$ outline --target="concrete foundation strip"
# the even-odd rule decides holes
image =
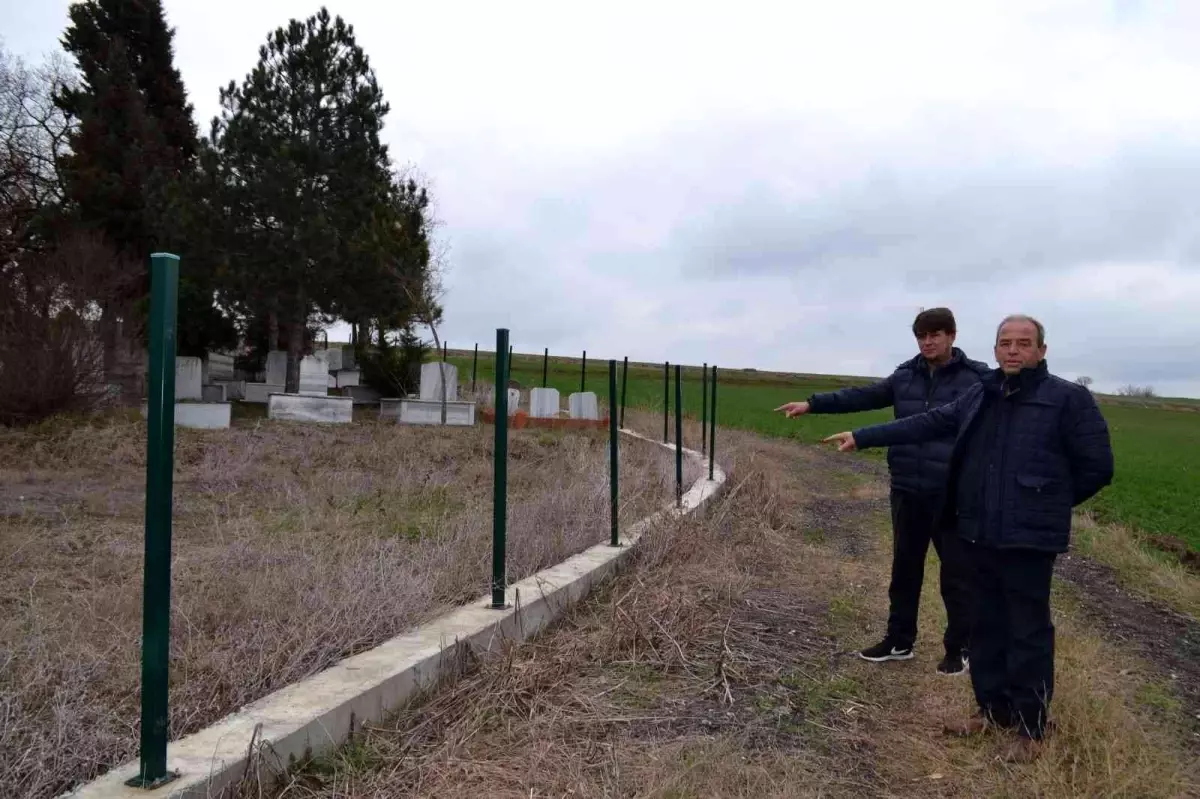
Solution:
[[[715,496],[725,482],[726,474],[716,465],[712,481],[703,476],[684,493],[680,509],[673,504],[632,525],[622,536],[622,547],[599,544],[508,587],[508,610],[492,610],[487,596],[253,702],[204,729],[168,744],[168,767],[180,777],[153,791],[124,785],[139,773],[137,761],[125,764],[63,796],[81,799],[192,799],[220,795],[222,790],[239,782],[254,762],[278,770],[304,758],[329,752],[343,743],[355,729],[388,716],[417,694],[458,669],[464,646],[483,654],[504,640],[523,640],[538,633],[625,561],[644,532],[657,522],[691,514]],[[674,451],[676,447],[622,428],[621,433]],[[702,453],[684,448],[684,455],[704,465]]]

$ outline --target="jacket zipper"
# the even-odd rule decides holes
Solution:
[[[924,408],[925,412],[929,411],[933,394],[936,386],[937,375],[940,370],[932,368],[927,362],[925,367],[928,371],[928,386],[925,398]],[[920,476],[923,472],[923,463],[926,444],[919,444],[917,448],[917,469],[918,481],[920,480]]]
[[[1002,537],[999,533],[1004,529],[1007,512],[1005,501],[1006,490],[1005,467],[1007,458],[1008,442],[1007,429],[1011,422],[1011,415],[1015,408],[1015,400],[1009,400],[1020,390],[1016,387],[1011,394],[1006,394],[1001,389],[1000,406],[1000,423],[996,432],[1000,446],[1000,468],[997,477],[998,490],[997,495],[998,524],[996,545]]]

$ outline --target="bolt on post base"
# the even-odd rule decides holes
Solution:
[[[141,774],[124,782],[125,785],[135,788],[139,788],[147,790],[154,790],[175,780],[180,776],[178,772],[169,771],[160,777],[154,780],[146,781]]]

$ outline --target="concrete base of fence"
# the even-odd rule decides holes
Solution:
[[[520,641],[536,634],[627,560],[641,535],[656,523],[695,512],[711,499],[725,482],[725,473],[718,466],[711,481],[705,478],[690,486],[679,509],[674,503],[630,527],[622,538],[622,547],[598,545],[508,587],[505,610],[491,610],[489,595],[361,654],[344,660],[322,672],[255,701],[208,728],[168,744],[168,766],[179,778],[154,790],[135,789],[123,783],[138,774],[137,762],[126,764],[64,796],[80,799],[194,799],[217,795],[247,775],[278,773],[297,762],[335,749],[365,723],[382,720],[420,692],[459,670],[466,648],[482,655],[506,640]],[[675,449],[624,429],[623,434]],[[701,453],[684,449],[686,457],[703,461]]]

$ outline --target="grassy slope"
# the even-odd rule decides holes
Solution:
[[[1175,536],[1200,552],[1200,504],[1195,495],[1195,486],[1200,483],[1200,413],[1189,411],[1190,403],[1182,400],[1169,403],[1141,404],[1105,400],[1102,406],[1110,425],[1117,464],[1117,479],[1090,506],[1100,520],[1120,523],[1151,534]],[[784,374],[722,369],[718,387],[718,420],[725,426],[813,443],[831,433],[891,418],[891,409],[836,418],[819,416],[788,420],[772,410],[784,402],[806,398],[810,393],[870,382],[867,378]],[[633,364],[629,370],[627,405],[662,410],[665,397],[662,366]],[[579,358],[550,358],[548,384],[566,394],[579,389],[581,366]],[[513,377],[526,387],[541,385],[542,355],[514,354]],[[684,412],[698,417],[701,409],[700,368],[684,368]],[[588,361],[587,389],[598,393],[603,405],[608,398],[607,361]],[[470,352],[450,355],[464,383],[470,382],[472,363]],[[490,383],[494,372],[492,353],[480,353],[477,380]],[[620,367],[618,363],[618,392],[620,388]]]
[[[1055,591],[1058,669],[1052,713],[1058,727],[1038,764],[1011,767],[996,759],[1012,738],[999,734],[963,741],[940,735],[942,719],[960,719],[972,710],[969,680],[936,674],[943,620],[932,567],[926,585],[916,659],[879,666],[846,655],[879,635],[886,615],[890,543],[885,482],[852,458],[727,431],[723,452],[735,488],[719,497],[709,512],[651,531],[628,568],[535,642],[515,648],[401,710],[389,723],[367,728],[352,746],[307,765],[267,797],[338,799],[349,796],[524,797],[529,796],[750,797],[914,797],[918,799],[1065,797],[1195,797],[1197,767],[1179,701],[1157,667],[1127,645],[1109,646],[1083,611],[1087,600]],[[648,432],[658,420],[631,413],[630,425]],[[264,796],[257,786],[246,786],[245,799]]]

